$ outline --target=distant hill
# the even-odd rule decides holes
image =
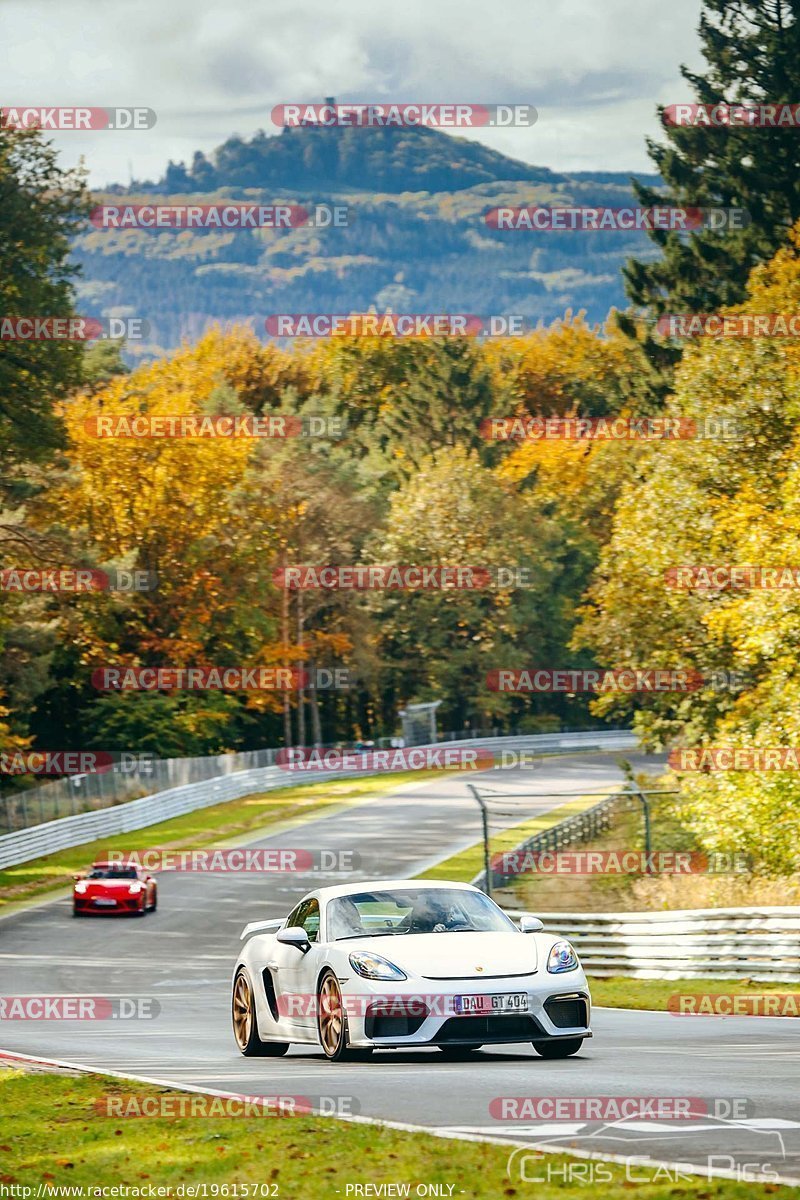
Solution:
[[[79,287],[80,308],[88,315],[138,315],[150,321],[153,336],[147,347],[129,347],[130,355],[159,353],[200,334],[212,322],[248,322],[264,337],[264,318],[280,312],[351,312],[371,307],[396,311],[520,314],[535,322],[554,320],[568,307],[586,310],[590,320],[603,320],[611,306],[625,306],[619,268],[628,255],[647,256],[653,248],[644,235],[615,232],[500,232],[487,228],[482,215],[496,205],[558,204],[621,205],[632,202],[628,178],[620,173],[561,174],[509,158],[478,143],[428,129],[326,129],[302,127],[271,136],[259,133],[248,141],[232,136],[209,157],[196,152],[191,166],[171,163],[162,179],[109,188],[109,195],[139,201],[156,198],[174,203],[238,199],[308,203],[334,201],[351,206],[354,220],[347,228],[238,231],[87,230],[76,239],[75,253],[84,270]]]
[[[314,191],[366,190],[396,193],[412,191],[453,191],[500,180],[550,182],[558,178],[552,171],[509,158],[476,142],[428,128],[326,128],[318,126],[285,129],[272,136],[260,131],[248,142],[234,135],[215,151],[211,159],[196,151],[191,165],[170,163],[162,180],[147,185],[135,184],[131,191],[147,186],[153,192],[174,193],[206,192],[224,188],[248,188]]]

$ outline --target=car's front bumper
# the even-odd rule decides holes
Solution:
[[[591,1000],[585,974],[579,969],[556,976],[539,972],[523,976],[510,976],[487,979],[435,980],[418,979],[389,984],[353,977],[340,981],[347,1020],[349,1045],[356,1047],[406,1047],[436,1045],[527,1043],[590,1037]],[[523,992],[527,998],[527,1011],[461,1015],[455,1011],[455,996],[496,995]]]
[[[145,906],[145,901],[142,895],[118,897],[114,897],[115,905],[98,904],[97,900],[106,898],[73,894],[73,904],[75,911],[86,914],[99,915],[115,915],[135,913],[140,912]]]

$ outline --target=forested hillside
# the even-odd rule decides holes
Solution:
[[[522,315],[535,325],[561,317],[567,307],[585,311],[591,321],[604,321],[611,307],[624,305],[620,268],[627,255],[649,253],[644,235],[621,232],[575,233],[500,232],[487,227],[483,215],[495,205],[559,204],[620,205],[632,202],[631,185],[618,175],[569,177],[513,160],[471,141],[428,129],[298,129],[250,140],[228,139],[210,160],[198,154],[188,169],[172,164],[161,181],[138,183],[124,191],[128,202],[212,203],[232,198],[270,203],[280,198],[298,204],[333,202],[348,205],[351,222],[346,228],[226,231],[166,231],[89,229],[76,240],[75,253],[84,270],[77,297],[86,314],[134,314],[151,323],[148,341],[127,347],[130,358],[156,355],[200,334],[213,322],[246,323],[264,337],[264,318],[279,312],[399,311]]]

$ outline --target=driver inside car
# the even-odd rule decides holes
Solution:
[[[451,906],[445,915],[444,920],[437,923],[433,928],[433,932],[446,932],[458,928],[472,928],[472,924],[468,920],[463,912],[455,906]]]
[[[433,933],[446,932],[458,928],[474,928],[459,907],[452,905],[446,910],[429,901],[422,904],[415,904],[412,911],[403,923],[409,932],[422,933]]]
[[[331,927],[329,935],[332,940],[342,939],[365,933],[358,906],[348,897],[338,899],[331,909],[330,923]]]

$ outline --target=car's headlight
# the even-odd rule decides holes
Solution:
[[[141,883],[137,882],[130,885],[129,890],[131,894],[138,894],[142,890],[143,886]]]
[[[84,882],[76,882],[74,888],[75,893],[84,894],[87,890],[87,884]]]
[[[364,978],[380,980],[404,980],[408,977],[402,970],[389,961],[378,955],[367,952],[354,952],[349,955],[349,962],[357,974]]]
[[[549,955],[547,969],[549,973],[559,973],[573,970],[577,968],[579,964],[578,957],[573,947],[568,941],[563,940],[554,944]]]

